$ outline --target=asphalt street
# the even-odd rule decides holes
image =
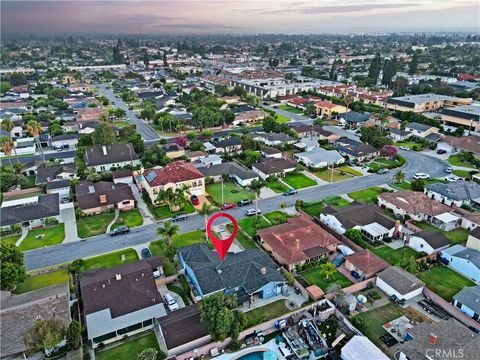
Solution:
[[[101,235],[82,241],[41,248],[25,252],[25,261],[27,270],[32,270],[72,261],[79,258],[89,257],[142,244],[147,244],[151,241],[159,238],[155,231],[159,224],[152,224],[133,229],[129,234],[112,237],[108,235]],[[372,174],[340,182],[312,187],[299,190],[296,195],[286,197],[281,194],[270,198],[258,200],[259,208],[264,213],[279,209],[279,205],[284,202],[289,206],[293,206],[298,198],[309,201],[317,201],[329,196],[339,195],[358,190],[391,182],[395,171],[391,171],[383,175]],[[422,172],[427,173],[434,177],[440,177],[445,175],[444,168],[448,164],[442,160],[426,155],[410,151],[402,151],[401,153],[407,160],[402,170],[406,175],[407,179],[411,179],[415,172]],[[185,221],[178,223],[181,233],[204,228],[204,220],[202,216],[192,215]],[[244,208],[238,208],[228,211],[238,220],[244,217]]]
[[[74,158],[76,155],[76,150],[66,150],[68,151],[55,152],[45,153],[45,160],[55,159],[59,159]],[[12,162],[14,163],[19,162],[25,164],[33,162],[37,160],[42,160],[42,156],[39,154],[35,154],[33,155],[20,156],[17,158],[12,156]],[[1,164],[9,164],[9,159],[1,159]]]

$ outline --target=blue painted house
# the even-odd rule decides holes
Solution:
[[[201,298],[217,292],[231,294],[236,293],[239,305],[248,302],[254,297],[266,299],[282,294],[286,290],[287,282],[270,257],[260,249],[251,249],[236,253],[228,253],[222,263],[216,252],[208,248],[207,244],[194,244],[189,246],[178,249],[178,255],[179,261],[192,285],[195,293]]]
[[[453,296],[452,304],[458,308],[467,315],[478,322],[480,322],[480,285],[475,286],[467,287],[459,292]]]
[[[477,282],[480,282],[480,251],[475,249],[467,248],[461,245],[456,245],[441,251],[441,258],[443,262],[453,269],[467,277]]]

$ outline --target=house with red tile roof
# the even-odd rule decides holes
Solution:
[[[185,187],[187,194],[200,196],[205,194],[205,177],[193,164],[182,161],[175,161],[162,168],[157,168],[141,172],[140,182],[142,189],[145,189],[154,203],[160,192],[165,191],[170,188],[174,190]]]
[[[354,253],[345,257],[345,268],[352,273],[353,277],[356,272],[359,280],[367,279],[373,277],[377,273],[385,269],[390,265],[382,259],[368,250],[362,250]]]
[[[257,231],[262,247],[267,251],[271,252],[272,256],[280,263],[284,265],[288,270],[292,270],[297,265],[302,265],[306,263],[323,257],[336,250],[336,247],[340,242],[332,235],[312,221],[307,215],[289,218],[285,223]]]

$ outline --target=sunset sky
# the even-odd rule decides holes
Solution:
[[[161,0],[141,1],[132,0],[116,1],[98,1],[94,0],[74,1],[65,0],[45,1],[1,0],[1,29],[3,33],[24,33],[61,34],[84,33],[127,34],[187,34],[210,33],[292,33],[353,32],[440,30],[479,30],[480,13],[479,2],[474,0],[352,0],[337,1],[327,0],[286,0],[240,1],[213,0],[165,1]]]

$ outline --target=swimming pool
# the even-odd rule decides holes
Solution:
[[[256,351],[258,352],[253,352],[240,357],[236,360],[277,360],[277,358],[276,354],[272,351]]]

